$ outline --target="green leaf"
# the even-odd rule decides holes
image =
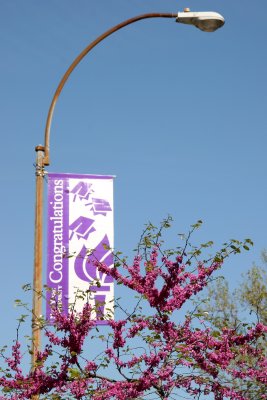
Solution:
[[[68,370],[71,378],[76,379],[74,378],[79,378],[81,374],[79,370],[75,368],[69,368]]]

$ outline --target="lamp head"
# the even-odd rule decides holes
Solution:
[[[178,12],[176,20],[176,22],[193,25],[200,29],[201,30],[207,32],[212,32],[223,26],[225,22],[223,16],[218,13],[214,12],[191,12],[190,9],[186,9],[182,12]]]

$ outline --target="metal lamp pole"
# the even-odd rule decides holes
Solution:
[[[44,139],[45,145],[40,145],[36,147],[37,156],[36,163],[36,194],[35,217],[35,231],[34,254],[33,296],[32,337],[32,367],[34,369],[38,352],[41,348],[41,328],[39,323],[39,319],[42,313],[42,249],[43,241],[42,237],[43,233],[43,178],[45,173],[44,168],[50,164],[50,132],[52,119],[56,103],[61,92],[66,82],[74,69],[87,54],[97,45],[107,37],[124,27],[140,20],[152,18],[175,18],[176,22],[193,25],[202,30],[208,32],[212,32],[224,25],[224,19],[220,14],[213,12],[192,12],[187,8],[183,12],[173,13],[149,13],[137,16],[124,21],[108,30],[88,45],[77,57],[70,66],[63,76],[55,92],[52,100],[50,106],[46,122],[45,135]]]

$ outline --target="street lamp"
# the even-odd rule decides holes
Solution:
[[[36,196],[35,219],[34,266],[33,289],[33,307],[32,330],[32,366],[34,367],[38,351],[41,349],[41,330],[39,324],[39,319],[42,312],[42,244],[43,224],[42,220],[43,216],[43,178],[45,174],[44,167],[50,165],[50,136],[51,124],[54,111],[58,98],[63,88],[71,73],[84,57],[98,44],[107,37],[124,27],[143,19],[154,18],[175,18],[178,23],[190,24],[206,32],[212,32],[224,25],[224,19],[220,14],[213,12],[192,12],[185,8],[183,12],[173,13],[149,13],[134,17],[123,22],[113,27],[101,35],[87,46],[78,56],[73,62],[63,76],[54,94],[49,110],[46,122],[44,146],[40,145],[36,147],[37,156],[36,161]]]
[[[207,32],[212,32],[216,30],[224,25],[224,18],[219,14],[215,12],[191,12],[190,9],[186,8],[183,12],[178,12],[176,20],[176,22],[193,25],[200,29],[201,30]]]

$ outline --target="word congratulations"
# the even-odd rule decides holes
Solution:
[[[64,197],[63,188],[63,180],[54,180],[54,186],[53,201],[50,202],[52,212],[52,216],[50,216],[50,220],[52,224],[51,234],[53,234],[53,264],[51,270],[50,268],[49,277],[50,281],[55,284],[59,284],[62,280],[63,274],[62,275],[63,263],[63,256],[66,250],[63,244],[63,219],[64,215],[63,202],[63,195]]]

